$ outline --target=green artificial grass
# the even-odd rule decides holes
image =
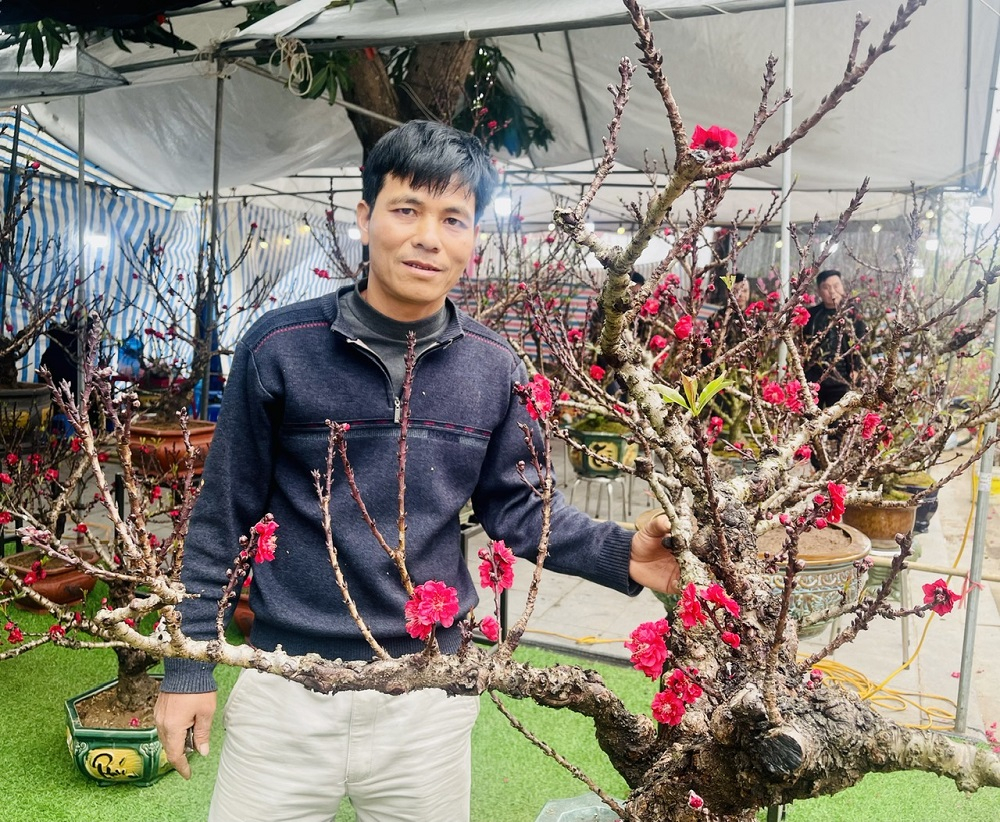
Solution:
[[[64,700],[114,677],[115,661],[112,651],[69,651],[46,646],[0,664],[0,691],[5,709],[0,714],[0,821],[5,822],[200,822],[206,818],[222,740],[221,720],[215,720],[209,758],[193,757],[193,777],[188,783],[172,772],[147,789],[128,786],[99,787],[76,772],[65,746]],[[473,737],[472,822],[533,822],[546,801],[583,794],[587,789],[512,728],[485,696]],[[957,791],[951,781],[920,773],[867,776],[860,785],[831,797],[794,803],[786,812],[788,822],[992,822],[1000,818],[1000,791],[982,791],[968,798]],[[507,699],[508,706],[527,727],[587,773],[612,795],[624,796],[627,788],[597,747],[589,721],[574,714]],[[534,648],[521,648],[518,658],[538,667],[561,662],[597,669],[633,711],[647,710],[654,686],[639,673],[617,664],[580,660]],[[239,672],[221,667],[217,672],[221,707]],[[26,631],[47,624],[40,618],[11,612]],[[346,802],[336,822],[348,822],[355,817]]]

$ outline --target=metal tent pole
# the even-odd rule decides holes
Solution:
[[[84,360],[86,353],[87,317],[81,312],[85,301],[85,270],[85,226],[87,215],[85,200],[85,95],[78,95],[78,150],[77,208],[78,226],[77,238],[78,256],[78,270],[77,285],[75,290],[76,310],[78,316],[76,353],[77,367],[76,386],[78,399],[82,400],[84,380]]]
[[[196,322],[204,322],[197,341],[202,342],[201,334],[209,334],[209,346],[214,335],[216,300],[215,292],[217,275],[216,262],[218,247],[219,219],[219,184],[221,160],[221,136],[223,124],[223,112],[224,90],[223,62],[220,58],[217,62],[217,80],[214,134],[213,174],[211,209],[209,257],[207,275],[207,292],[205,302],[201,309],[202,317],[197,318]],[[199,419],[208,419],[208,410],[213,356],[209,356],[202,379],[199,413]]]
[[[15,206],[14,195],[17,186],[19,141],[22,115],[21,106],[17,105],[15,109],[15,117],[10,158],[6,182],[2,216],[3,221],[13,214]],[[8,252],[13,253],[14,243],[14,237],[10,236],[0,248],[0,328],[4,327],[6,323],[8,284],[8,267],[10,263]]]
[[[787,299],[790,293],[790,257],[791,245],[789,228],[791,220],[790,195],[792,183],[792,149],[790,148],[782,155],[782,184],[781,188],[782,200],[781,212],[780,287],[783,298]],[[784,80],[786,89],[793,88],[794,34],[794,10],[795,0],[785,0]],[[790,135],[793,127],[792,112],[792,100],[788,100],[783,107],[782,132],[785,139]],[[779,371],[784,369],[787,363],[787,348],[783,341],[779,346],[778,359]]]
[[[969,702],[973,672],[973,661],[983,563],[994,458],[995,445],[990,445],[979,461],[972,550],[965,599],[966,613],[955,721],[955,732],[964,733],[968,726]],[[1000,357],[994,356],[992,360],[988,396],[994,396],[1000,375]],[[985,425],[984,438],[988,441],[996,435],[998,423],[994,420]],[[993,352],[1000,351],[1000,323],[995,316]],[[997,297],[997,307],[1000,308],[1000,288]]]

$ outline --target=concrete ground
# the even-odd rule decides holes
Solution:
[[[944,617],[888,621],[880,619],[852,643],[837,650],[824,666],[832,677],[869,694],[879,711],[903,724],[953,729],[958,698],[967,613],[963,606]],[[525,642],[625,662],[630,655],[622,643],[639,623],[659,618],[664,608],[650,591],[631,598],[576,578],[545,572]],[[905,575],[912,603],[923,602],[922,585],[940,577],[957,559],[959,568],[968,569],[974,536],[969,518],[972,501],[970,476],[965,475],[944,488],[939,495],[940,505],[927,533],[914,537],[921,555],[918,564],[932,566],[932,571],[910,569]],[[980,593],[975,620],[967,637],[973,646],[968,674],[969,699],[964,702],[967,734],[981,741],[989,724],[1000,719],[1000,616],[998,612],[999,584],[988,584]],[[608,501],[603,489],[593,487],[585,506],[582,484],[573,490],[574,473],[557,458],[555,463],[567,495],[573,491],[576,503],[596,516],[607,517]],[[1000,507],[990,511],[985,572],[1000,573]],[[613,519],[632,520],[651,505],[638,480],[631,491],[631,511],[622,512],[620,492],[625,483],[616,483]],[[509,596],[509,620],[515,619],[522,609],[532,568],[523,562],[516,566],[515,584]],[[811,653],[822,647],[831,633],[827,631],[800,644],[802,653]],[[474,551],[486,541],[482,534],[469,537],[470,567],[479,564]],[[963,590],[963,569],[950,583],[953,590]],[[969,520],[969,531],[963,552],[963,533]]]

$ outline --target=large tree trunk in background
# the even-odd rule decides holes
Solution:
[[[399,122],[415,119],[427,119],[450,123],[463,98],[465,80],[471,68],[478,41],[464,41],[453,43],[432,43],[416,47],[410,59],[405,82],[401,87],[394,86],[389,77],[384,62],[377,53],[372,56],[360,51],[349,68],[350,86],[341,90],[344,100]],[[365,158],[378,139],[394,127],[391,123],[350,110],[348,115],[361,142]]]
[[[410,59],[405,85],[399,90],[401,102],[408,114],[409,119],[421,118],[450,123],[463,100],[465,81],[471,69],[473,57],[479,45],[478,41],[467,41],[418,45]]]
[[[344,100],[394,120],[403,121],[404,117],[396,91],[389,79],[384,62],[377,54],[370,58],[365,52],[357,52],[357,59],[352,62],[348,70],[351,84],[340,89]],[[348,115],[361,142],[365,158],[378,139],[394,127],[391,123],[348,109]]]

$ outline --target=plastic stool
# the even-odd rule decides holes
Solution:
[[[616,484],[620,488],[622,503],[622,521],[628,521],[630,517],[630,501],[628,497],[628,491],[624,476],[620,474],[613,477],[602,476],[594,477],[577,476],[570,490],[568,501],[571,505],[576,491],[581,482],[585,484],[585,490],[584,511],[589,508],[591,484],[598,484],[598,493],[596,507],[593,516],[598,519],[600,513],[602,496],[606,495],[608,502],[608,519],[612,518],[614,502],[614,488]]]

